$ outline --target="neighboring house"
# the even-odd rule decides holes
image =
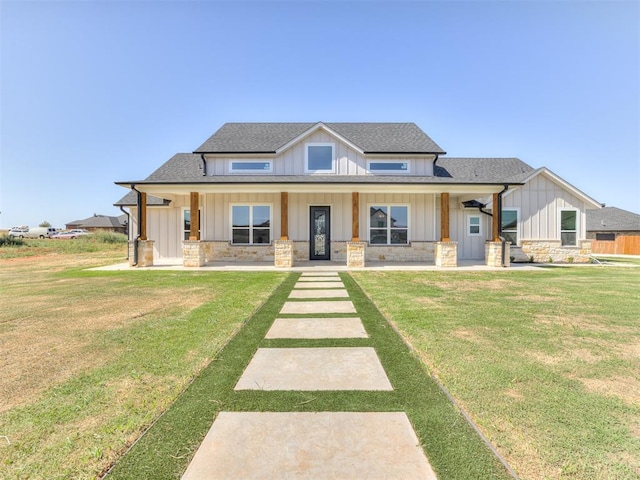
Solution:
[[[602,241],[615,241],[618,236],[640,236],[640,215],[632,212],[613,207],[604,207],[600,209],[587,210],[586,214],[587,228],[587,238]]]
[[[74,229],[83,229],[94,232],[97,231],[107,231],[121,233],[127,233],[127,215],[115,216],[111,216],[94,214],[92,217],[67,223],[65,226],[67,230]]]
[[[593,253],[604,254],[615,254],[640,255],[640,215],[614,207],[606,207],[596,210],[587,210],[586,218],[587,220],[587,238],[592,239]]]
[[[414,123],[318,123],[227,123],[194,152],[176,154],[145,179],[115,183],[133,190],[115,205],[129,210],[131,218],[132,264],[151,265],[154,259],[181,259],[185,266],[198,266],[209,262],[266,261],[284,267],[308,260],[330,260],[356,267],[369,262],[412,262],[454,267],[460,259],[496,265],[509,264],[510,253],[502,248],[501,235],[535,261],[588,261],[590,244],[586,239],[585,210],[601,205],[547,169],[534,169],[517,158],[447,158],[444,151]]]

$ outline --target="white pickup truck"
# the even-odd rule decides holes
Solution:
[[[8,235],[12,237],[25,238],[48,238],[56,233],[58,229],[51,227],[14,227],[9,231]]]

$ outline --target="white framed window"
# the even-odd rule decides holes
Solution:
[[[578,210],[574,209],[560,209],[560,230],[561,246],[577,246],[578,221]]]
[[[233,204],[231,207],[231,243],[242,245],[267,244],[271,243],[272,234],[271,230],[272,220],[271,216],[272,212],[271,205],[263,204]]]
[[[182,207],[182,240],[189,240],[190,235],[191,223],[191,211],[189,207]],[[199,238],[203,239],[202,238],[202,227],[203,229],[202,220],[202,209],[198,210],[199,224]]]
[[[273,170],[273,164],[272,160],[229,160],[229,172],[232,173],[271,173]]]
[[[335,173],[335,163],[334,144],[330,143],[307,143],[305,146],[305,173]]]
[[[369,243],[373,245],[407,245],[409,242],[409,227],[408,223],[409,215],[409,209],[408,205],[385,205],[377,204],[369,206]]]
[[[502,222],[501,228],[502,236],[506,241],[510,242],[514,246],[518,244],[519,237],[518,233],[519,219],[519,209],[502,209]]]
[[[467,236],[482,236],[481,220],[480,215],[467,215]]]
[[[370,173],[399,174],[403,174],[410,173],[410,165],[408,161],[398,160],[367,160],[367,169]]]

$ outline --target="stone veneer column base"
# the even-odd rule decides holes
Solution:
[[[184,240],[182,249],[183,257],[183,267],[200,267],[206,264],[206,243],[198,240]]]
[[[365,262],[366,242],[347,242],[347,268],[365,268]]]
[[[275,240],[274,264],[276,268],[289,268],[293,267],[294,263],[294,242],[290,240]]]
[[[154,240],[137,240],[138,251],[137,260],[138,260],[137,264],[134,264],[135,260],[135,247],[136,241],[129,241],[129,265],[133,267],[133,266],[142,267],[153,266],[153,250]]]
[[[502,242],[485,242],[485,258],[487,266],[496,267],[502,267]],[[510,242],[506,242],[505,245],[504,266],[509,268],[510,264]]]
[[[435,259],[435,263],[437,267],[457,267],[457,242],[436,242]]]

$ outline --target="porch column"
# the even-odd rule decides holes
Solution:
[[[436,243],[435,256],[435,264],[439,267],[457,267],[457,242],[452,242],[450,238],[450,219],[449,204],[450,200],[448,191],[441,193],[441,234],[440,241]]]
[[[494,242],[500,242],[501,224],[501,212],[499,212],[500,205],[499,194],[494,192],[493,197],[493,204],[492,229],[492,236]]]
[[[190,192],[190,231],[189,240],[200,240],[200,236],[199,232],[200,228],[199,223],[199,192]]]
[[[139,240],[147,240],[147,234],[146,236],[147,228],[147,224],[146,220],[147,212],[147,196],[146,192],[138,192],[138,221],[139,223],[138,228],[139,236]]]
[[[359,229],[359,192],[352,192],[352,242],[360,242]]]
[[[450,242],[450,229],[449,206],[449,193],[444,191],[441,195],[441,235],[440,242]]]
[[[281,235],[280,240],[288,240],[288,192],[281,192]]]

